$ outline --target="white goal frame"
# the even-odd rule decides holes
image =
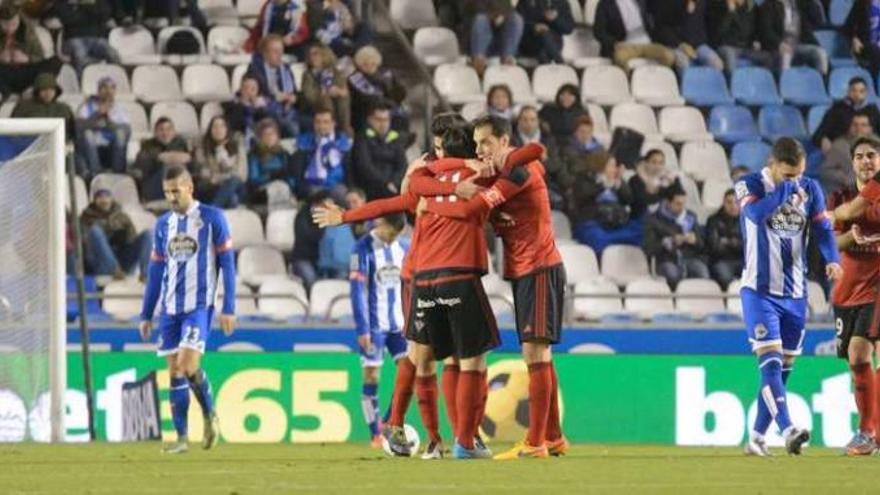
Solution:
[[[35,119],[0,119],[0,135],[51,135],[52,143],[52,163],[48,172],[49,182],[49,240],[47,265],[50,279],[49,308],[49,378],[51,442],[63,442],[65,435],[64,421],[65,413],[64,398],[67,386],[66,286],[65,279],[65,202],[66,170],[65,121],[59,118],[39,118]]]

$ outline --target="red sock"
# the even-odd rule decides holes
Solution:
[[[415,378],[415,367],[408,357],[400,359],[397,367],[395,383],[393,392],[392,407],[391,414],[389,420],[389,425],[393,426],[402,427],[406,413],[412,397]]]
[[[855,399],[859,415],[859,431],[870,433],[874,431],[874,410],[876,406],[874,375],[871,363],[864,363],[850,366],[854,384],[854,391]]]
[[[546,437],[547,423],[550,405],[552,378],[548,362],[528,364],[529,378],[529,426],[526,440],[529,445],[535,447],[543,445]]]
[[[874,378],[874,421],[875,421],[873,430],[875,435],[875,439],[880,440],[880,368],[878,368],[875,373]]]
[[[444,365],[441,380],[442,384],[441,387],[446,407],[447,416],[450,426],[453,430],[453,436],[455,437],[457,432],[455,430],[457,423],[456,391],[459,378],[460,367],[456,364]]]
[[[458,421],[456,431],[458,434],[457,440],[460,445],[467,449],[474,449],[473,443],[475,432],[476,418],[478,414],[482,388],[481,383],[483,375],[481,371],[470,370],[472,371],[461,371],[459,377],[456,400],[458,413],[457,414]]]
[[[416,377],[415,384],[415,390],[423,425],[427,431],[430,440],[435,442],[440,441],[437,401],[438,395],[436,375],[431,375]]]
[[[487,379],[488,373],[486,369],[482,373],[480,385],[481,391],[480,402],[475,420],[474,433],[479,435],[480,428],[484,418],[486,405],[488,397],[488,383]]]
[[[558,379],[554,364],[550,361],[549,367],[551,378],[551,391],[548,415],[548,419],[546,429],[546,440],[551,441],[559,440],[562,436],[560,416],[558,400]]]

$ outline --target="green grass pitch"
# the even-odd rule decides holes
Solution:
[[[535,494],[630,493],[745,493],[834,493],[838,495],[880,492],[880,458],[847,458],[830,449],[808,449],[801,458],[786,457],[780,450],[774,458],[744,458],[739,449],[644,446],[574,446],[567,458],[514,461],[423,461],[419,459],[391,459],[362,445],[261,445],[221,444],[215,451],[203,452],[195,444],[189,454],[174,456],[159,454],[159,443],[107,444],[54,446],[29,444],[0,445],[0,493],[175,494],[339,494],[492,494],[531,493]],[[496,451],[507,446],[495,444]]]

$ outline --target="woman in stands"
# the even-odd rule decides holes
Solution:
[[[243,192],[244,183],[247,179],[247,159],[243,141],[239,134],[231,132],[224,116],[217,116],[211,119],[208,129],[196,150],[196,161],[200,171],[198,177],[198,188],[201,196],[208,200],[211,204],[220,208],[234,208],[238,206]]]
[[[540,120],[548,125],[550,131],[559,143],[567,143],[573,134],[579,117],[587,114],[587,110],[583,106],[580,100],[578,87],[573,84],[566,84],[558,89],[554,103],[548,104],[543,107],[539,113]]]

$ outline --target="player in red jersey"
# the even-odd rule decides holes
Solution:
[[[875,435],[880,435],[878,424],[878,401],[880,397],[880,380],[873,368],[872,361],[874,354],[880,351],[876,343],[880,337],[880,311],[875,310],[878,304],[878,285],[880,281],[880,205],[874,204],[864,210],[862,214],[848,221],[837,221],[834,225],[838,247],[841,253],[844,276],[834,287],[832,297],[837,335],[837,352],[839,357],[848,360],[853,378],[856,403],[859,414],[859,429],[846,448],[847,455],[869,455],[877,450],[878,444]],[[865,137],[857,140],[850,149],[856,180],[853,186],[833,193],[829,198],[829,209],[834,209],[855,199],[880,169],[880,141],[872,137]]]

